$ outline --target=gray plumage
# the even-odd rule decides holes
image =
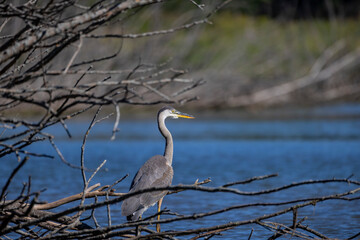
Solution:
[[[180,117],[183,118],[195,118],[191,116],[180,112],[170,107],[163,107],[158,113],[157,117],[159,130],[164,137],[166,141],[164,156],[158,155],[154,156],[147,161],[145,163],[138,171],[132,181],[129,192],[134,192],[143,189],[155,187],[166,187],[171,185],[173,177],[172,159],[173,157],[173,142],[171,134],[165,125],[165,120],[167,117],[176,118]],[[139,219],[143,212],[163,198],[167,193],[167,191],[157,191],[155,192],[150,192],[136,195],[125,200],[124,201],[121,207],[122,215],[127,217],[128,220],[134,221]]]
[[[164,156],[156,155],[148,160],[139,170],[134,178],[130,188],[129,192],[133,192],[142,189],[154,187],[165,187],[170,186],[172,181],[173,175],[173,171],[172,166],[166,164],[166,160]],[[152,192],[146,193],[132,197],[126,199],[122,205],[122,215],[127,216],[129,220],[135,221],[150,207],[156,203],[163,197],[167,194],[167,191],[163,191],[161,192]]]

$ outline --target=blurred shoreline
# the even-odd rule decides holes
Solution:
[[[345,18],[340,16],[331,18],[277,19],[262,15],[243,14],[241,10],[225,9],[212,16],[211,24],[204,24],[169,34],[134,39],[106,38],[100,40],[101,44],[91,39],[84,39],[83,48],[75,61],[79,62],[113,54],[114,50],[119,49],[119,56],[91,66],[94,71],[120,71],[126,69],[127,73],[117,74],[113,73],[87,74],[82,83],[86,84],[110,78],[115,81],[126,79],[132,69],[144,70],[148,65],[160,70],[183,69],[185,73],[182,78],[196,81],[201,79],[205,82],[183,95],[182,98],[198,97],[198,100],[187,103],[183,106],[173,105],[190,112],[194,111],[210,118],[255,118],[259,117],[284,118],[312,116],[313,109],[324,108],[340,105],[360,105],[360,44],[359,17]],[[155,29],[167,29],[200,19],[203,12],[198,9],[189,10],[177,9],[172,11],[156,4],[140,12],[133,18],[121,25],[111,24],[94,34],[131,34],[151,32]],[[135,106],[120,104],[121,118],[152,118],[159,108],[166,104],[151,106]],[[32,118],[45,113],[37,106],[25,103],[15,109],[6,109],[4,116],[23,116]],[[54,60],[50,70],[61,69],[66,61],[73,56],[73,49],[66,49],[59,58]],[[49,82],[55,86],[59,82],[70,83],[79,78],[82,74],[71,74],[58,78],[49,76]],[[174,92],[182,90],[185,86],[175,82],[172,86],[159,86],[160,93],[171,96]],[[355,54],[353,61],[336,71],[330,71],[346,60]],[[330,117],[344,116],[342,111],[325,116]],[[115,110],[109,105],[102,111],[109,113]],[[33,84],[35,88],[43,82],[39,77]],[[159,95],[149,96],[148,101],[159,99]],[[357,110],[354,114],[346,113],[345,117],[359,116]],[[258,96],[265,92],[268,95],[258,101]],[[319,80],[315,77],[322,74],[326,76]],[[92,110],[84,118],[94,114]],[[282,91],[283,86],[290,90]],[[39,94],[39,98],[48,96]],[[131,77],[138,77],[135,72]],[[75,110],[84,107],[79,105]],[[181,101],[174,96],[175,101]]]
[[[313,106],[291,106],[265,107],[241,108],[205,108],[196,106],[192,106],[189,104],[185,106],[171,105],[175,107],[179,110],[194,115],[197,119],[208,120],[286,120],[309,119],[353,119],[360,118],[360,103],[334,103],[330,104],[326,104]],[[148,106],[120,106],[120,120],[154,120],[159,109],[167,104],[158,104],[160,105]],[[15,117],[21,116],[25,119],[36,120],[40,116],[44,116],[39,112],[28,111],[14,113],[10,114]],[[91,120],[97,108],[96,106],[93,109],[73,119],[67,121],[82,121],[87,122]],[[104,116],[111,114],[109,121],[113,121],[115,110],[108,106],[107,106],[102,109],[100,116]]]

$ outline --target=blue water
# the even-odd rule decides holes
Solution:
[[[255,191],[277,187],[295,182],[313,179],[345,178],[354,175],[351,179],[360,180],[360,118],[309,118],[290,120],[241,120],[207,120],[198,118],[194,120],[167,120],[167,125],[173,135],[175,147],[173,166],[175,172],[173,184],[192,184],[196,179],[203,180],[210,177],[212,182],[206,186],[219,186],[226,183],[245,179],[255,176],[278,173],[278,177],[234,187],[244,191]],[[100,122],[91,131],[86,145],[85,159],[86,167],[94,169],[104,160],[108,160],[103,169],[97,174],[91,183],[111,184],[128,173],[131,175],[115,188],[120,192],[126,192],[137,169],[151,156],[164,153],[164,141],[159,133],[154,120],[139,120],[127,121],[120,121],[119,130],[115,141],[110,141],[112,122]],[[172,211],[182,214],[189,214],[209,211],[240,204],[259,202],[285,201],[298,198],[315,197],[344,192],[360,186],[330,183],[299,187],[273,194],[253,197],[229,194],[207,193],[188,191],[167,196],[162,206]],[[28,176],[32,177],[32,191],[46,190],[40,194],[40,200],[53,201],[63,197],[81,192],[83,185],[80,171],[66,166],[58,157],[51,159],[31,157],[29,161],[18,173],[12,183],[8,198],[15,198],[22,188],[22,183],[28,181]],[[359,201],[348,202],[332,200],[299,210],[299,218],[308,217],[303,223],[331,238],[346,238],[360,231],[360,210]],[[286,207],[259,207],[241,209],[202,219],[161,226],[162,230],[195,228],[254,218]],[[56,136],[55,141],[67,161],[75,165],[80,165],[80,150],[83,135],[90,121],[86,121],[69,123],[69,128],[74,137],[70,140],[61,127],[54,127],[47,130]],[[247,238],[253,228],[253,239],[269,237],[273,234],[268,230],[256,225],[247,225],[225,232],[219,239]],[[14,156],[8,156],[1,159],[0,178],[0,186],[2,186],[13,168],[18,164]],[[56,155],[49,142],[40,142],[29,147],[25,150]],[[126,221],[120,214],[120,203],[111,207],[112,223],[117,224]],[[96,211],[97,219],[102,227],[107,225],[106,212],[103,208]],[[287,215],[271,219],[288,225],[292,224],[292,215]],[[145,213],[145,217],[154,213],[155,209],[150,209]],[[92,173],[87,173],[88,178]]]

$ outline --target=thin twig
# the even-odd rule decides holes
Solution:
[[[14,168],[6,182],[2,189],[2,191],[0,196],[0,200],[1,202],[3,198],[5,194],[5,193],[14,177],[16,174],[27,161],[30,158],[27,156],[25,156],[21,162],[20,162],[16,168]]]
[[[80,36],[79,44],[78,44],[77,48],[72,57],[68,63],[68,64],[65,69],[63,73],[63,74],[67,74],[67,72],[71,66],[76,57],[80,51],[81,48],[83,43],[83,38],[84,37]]]

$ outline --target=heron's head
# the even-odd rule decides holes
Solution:
[[[167,106],[166,106],[159,110],[158,117],[160,118],[167,119],[165,118],[170,117],[174,119],[180,118],[184,118],[193,119],[194,117],[188,114],[184,113],[181,112],[171,107]]]

